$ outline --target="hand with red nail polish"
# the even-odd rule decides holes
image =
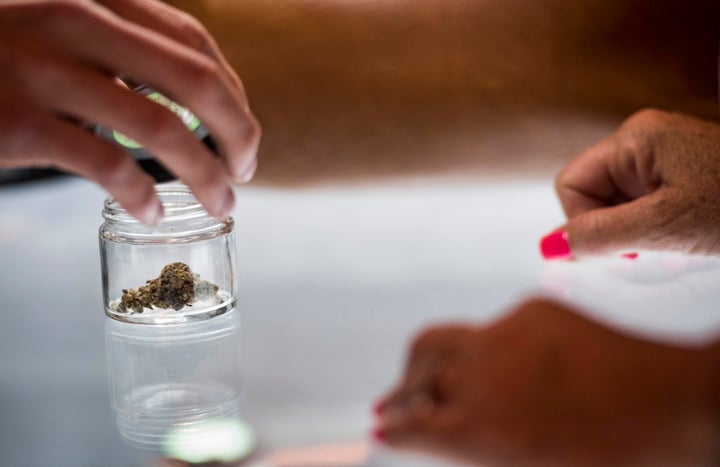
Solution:
[[[565,230],[558,230],[547,235],[540,240],[540,248],[542,256],[548,260],[568,260],[572,258],[572,254],[567,237],[567,234]]]
[[[473,465],[514,466],[643,465],[709,465],[717,462],[716,449],[720,426],[719,366],[720,345],[698,348],[671,347],[623,335],[583,317],[564,305],[538,298],[520,305],[510,315],[487,327],[441,326],[425,331],[413,344],[404,376],[396,388],[380,402],[382,409],[374,432],[381,442],[391,447],[424,452]]]
[[[559,230],[565,233],[562,239],[556,231],[541,240],[541,252],[547,259],[565,259],[639,249],[667,250],[716,255],[720,254],[720,203],[720,125],[716,122],[705,121],[683,115],[653,110],[644,110],[633,115],[611,136],[582,153],[559,173],[556,180],[556,189],[568,220]]]

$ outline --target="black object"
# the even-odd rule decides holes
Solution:
[[[95,134],[122,147],[128,153],[136,159],[143,170],[153,177],[156,183],[166,182],[176,180],[177,176],[145,150],[140,144],[109,128],[98,125],[95,129]],[[178,114],[188,126],[188,128],[215,156],[219,156],[217,146],[205,127],[187,110],[151,88],[143,85],[138,85],[124,78],[125,83],[136,92],[147,97],[152,100]]]
[[[64,172],[54,169],[22,168],[9,168],[5,169],[0,169],[0,186],[8,186],[33,181],[59,177],[66,175]]]
[[[142,152],[145,157],[140,158],[136,151],[128,150],[129,153],[136,157],[138,163],[145,172],[152,176],[156,183],[160,183],[172,181],[177,179],[177,176],[173,173],[161,163],[152,157],[147,153],[143,151]],[[215,155],[219,157],[219,153],[216,144],[209,134],[202,139],[202,143]]]

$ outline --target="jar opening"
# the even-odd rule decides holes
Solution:
[[[160,184],[155,186],[156,192],[162,204],[164,214],[161,222],[174,222],[211,217],[187,186],[181,183],[173,182],[174,183]],[[141,223],[129,214],[113,197],[108,197],[104,202],[103,217],[108,220],[119,222],[136,223]]]
[[[113,197],[108,197],[104,202],[104,208],[102,214],[105,220],[104,231],[103,235],[114,238],[121,237],[128,239],[142,239],[146,241],[174,242],[179,241],[195,241],[198,237],[219,235],[232,230],[234,221],[230,218],[220,220],[213,217],[209,214],[186,185],[176,182],[157,184],[155,189],[163,207],[163,217],[157,226],[146,226],[132,216]]]

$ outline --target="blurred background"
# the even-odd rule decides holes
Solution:
[[[244,81],[254,110],[265,129],[257,181],[302,184],[328,179],[405,174],[472,174],[502,171],[516,177],[530,174],[553,175],[563,162],[606,135],[631,113],[647,106],[686,112],[706,118],[717,118],[718,21],[720,5],[714,0],[667,1],[529,0],[171,0],[175,4],[197,16],[210,29]]]
[[[716,264],[700,279],[652,277],[655,263],[621,264],[547,268],[537,253],[537,238],[564,220],[552,191],[552,176],[574,155],[612,132],[631,112],[650,106],[717,119],[719,2],[715,1],[487,0],[171,0],[206,24],[244,81],[253,109],[264,128],[257,179],[237,192],[236,218],[241,291],[238,309],[243,315],[243,415],[257,435],[262,456],[290,448],[338,443],[354,460],[366,457],[371,403],[392,385],[401,370],[409,340],[420,329],[445,320],[489,321],[529,292],[544,290],[581,301],[589,310],[604,300],[603,284],[623,290],[618,300],[638,296],[636,313],[615,314],[601,307],[595,313],[636,332],[689,341],[703,338],[718,325],[707,306],[669,306],[654,312],[637,287],[663,288],[674,280],[683,303],[715,304]],[[97,236],[104,191],[87,181],[69,178],[9,185],[29,172],[3,171],[0,193],[0,253],[4,267],[0,282],[0,306],[4,314],[0,334],[0,451],[8,465],[107,466],[145,465],[156,456],[124,444],[110,405]],[[419,461],[385,460],[376,465],[419,465]]]

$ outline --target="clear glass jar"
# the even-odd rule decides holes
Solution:
[[[110,397],[120,435],[127,444],[135,447],[156,450],[168,445],[180,429],[186,442],[202,438],[207,422],[230,421],[239,423],[241,336],[240,318],[236,310],[209,320],[163,326],[147,326],[107,319],[105,330],[108,362]]]
[[[109,317],[126,322],[148,324],[172,324],[204,320],[233,310],[236,298],[236,262],[233,218],[218,220],[209,215],[187,187],[181,183],[157,184],[156,189],[163,206],[165,216],[155,228],[144,225],[131,216],[112,198],[106,199],[103,212],[104,222],[100,228],[99,235],[105,312]]]

